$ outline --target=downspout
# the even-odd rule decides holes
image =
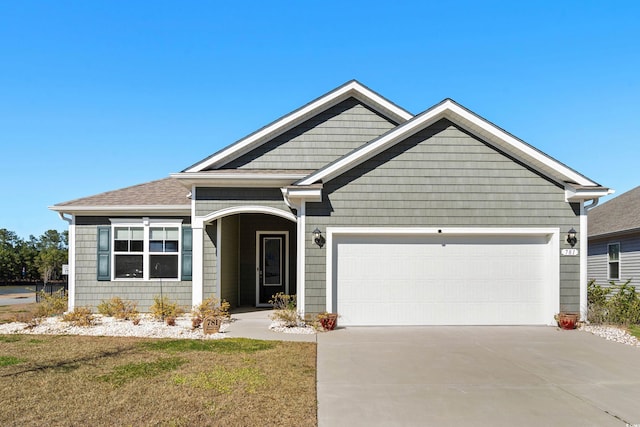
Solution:
[[[71,215],[70,218],[65,216],[63,212],[58,212],[59,217],[64,221],[68,223],[68,257],[69,273],[67,277],[68,290],[67,294],[68,300],[68,304],[67,311],[69,312],[74,310],[75,306],[75,254],[76,250],[75,216]]]
[[[580,310],[581,320],[586,321],[587,319],[588,301],[588,273],[587,269],[588,261],[588,211],[597,206],[599,202],[598,198],[592,200],[590,204],[585,206],[585,202],[584,200],[580,202],[580,230],[581,234],[580,243]]]

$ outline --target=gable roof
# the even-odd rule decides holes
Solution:
[[[588,233],[589,237],[601,236],[631,231],[640,231],[640,186],[637,187],[614,198],[592,209],[588,213]]]
[[[59,212],[78,214],[83,213],[95,215],[102,213],[124,212],[128,213],[139,212],[150,214],[154,213],[179,214],[185,213],[190,215],[191,201],[187,196],[189,192],[178,180],[171,178],[157,180],[91,196],[60,203],[50,207],[50,209]]]
[[[320,182],[326,182],[378,154],[397,143],[422,130],[443,118],[449,120],[500,150],[523,162],[544,175],[563,185],[565,182],[574,183],[580,186],[603,188],[593,181],[514,136],[450,99],[446,99],[395,128],[297,182],[296,185],[309,185]]]
[[[288,114],[218,152],[182,171],[188,173],[218,168],[305,121],[349,98],[353,97],[374,110],[388,117],[399,124],[411,119],[413,115],[355,80],[352,80],[298,109]]]

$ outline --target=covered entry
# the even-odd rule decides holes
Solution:
[[[546,232],[519,232],[515,230],[502,230],[498,235],[487,231],[472,230],[468,234],[458,233],[368,233],[356,234],[333,232],[331,241],[331,305],[341,315],[341,325],[515,325],[548,324],[557,308],[559,281],[558,260],[554,235]]]
[[[274,294],[280,292],[296,294],[296,223],[287,217],[263,213],[234,211],[230,214],[220,216],[208,222],[204,227],[203,256],[203,298],[214,294],[227,301],[234,307],[252,307],[269,306],[268,302]]]

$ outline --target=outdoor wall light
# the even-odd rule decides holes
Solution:
[[[574,228],[571,228],[568,232],[566,240],[569,245],[573,248],[575,246],[577,242],[576,231]]]
[[[325,243],[325,239],[321,232],[317,227],[312,233],[315,244],[316,244],[321,248],[323,247]]]

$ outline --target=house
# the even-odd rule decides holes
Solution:
[[[598,284],[606,286],[611,281],[617,284],[631,279],[640,280],[640,186],[639,186],[608,201],[588,211],[589,226],[588,235],[588,278],[596,280]]]
[[[70,306],[96,306],[101,300],[116,296],[138,301],[141,308],[150,307],[154,295],[164,294],[188,307],[213,294],[230,302],[232,306],[265,306],[277,291],[296,295],[299,312],[308,316],[321,312],[339,312],[341,325],[477,325],[550,324],[559,309],[582,311],[586,305],[586,202],[607,195],[610,191],[448,98],[415,116],[358,82],[352,80],[206,158],[164,179],[51,206],[69,223],[70,249]],[[567,232],[573,228],[578,234],[576,248],[567,242]]]

